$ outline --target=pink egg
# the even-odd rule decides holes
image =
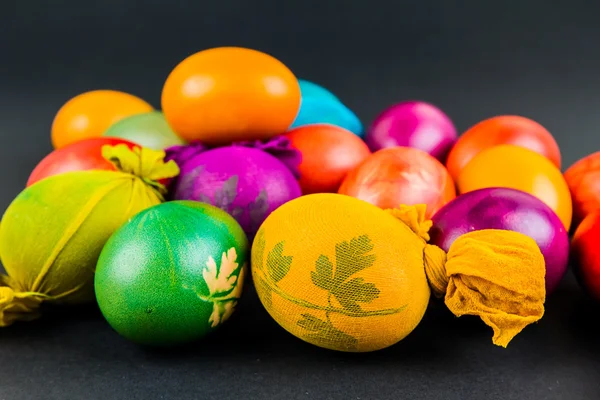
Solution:
[[[457,131],[451,119],[438,108],[428,103],[420,101],[407,101],[393,105],[381,113],[371,125],[366,134],[365,141],[372,152],[385,148],[400,146],[416,148],[428,153],[444,164],[448,153],[457,139]]]

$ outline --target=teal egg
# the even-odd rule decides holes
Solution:
[[[114,330],[127,339],[140,344],[156,346],[172,346],[200,339],[218,328],[231,316],[241,295],[248,261],[249,243],[241,227],[230,215],[215,206],[193,201],[172,201],[155,206],[139,213],[112,235],[102,250],[97,265],[94,284],[97,301],[103,315]]]
[[[301,105],[297,116],[290,129],[313,124],[331,124],[345,129],[361,137],[364,137],[364,126],[354,112],[341,102],[338,97],[328,90],[317,84],[304,80],[299,80],[301,91]]]
[[[317,84],[303,79],[298,79],[299,84],[302,98],[320,99],[327,100],[336,101],[340,102],[339,98],[327,89]]]

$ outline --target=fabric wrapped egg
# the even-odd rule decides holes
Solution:
[[[98,170],[69,172],[45,178],[22,191],[13,201],[3,215],[0,227],[0,257],[8,275],[0,275],[0,326],[7,326],[18,320],[30,320],[38,317],[41,303],[79,304],[92,302],[94,298],[93,278],[98,257],[104,245],[114,231],[140,211],[164,201],[165,187],[158,181],[176,176],[179,170],[174,162],[163,163],[165,152],[136,147],[129,149],[124,143],[114,146],[105,146],[102,151],[105,158],[114,164],[118,171]]]
[[[545,296],[544,280],[545,270],[543,257],[534,240],[518,232],[498,230],[484,230],[467,233],[456,240],[447,253],[438,247],[427,243],[431,221],[425,219],[425,206],[404,206],[399,209],[383,210],[366,202],[348,196],[336,194],[311,194],[290,201],[273,212],[261,226],[252,245],[251,262],[253,280],[260,300],[268,312],[285,330],[307,342],[328,349],[351,352],[366,352],[385,348],[399,342],[413,331],[425,313],[432,292],[438,297],[444,297],[446,306],[457,316],[477,315],[494,330],[493,343],[505,347],[525,326],[539,320],[543,316]]]
[[[283,204],[301,195],[301,190],[296,177],[300,154],[290,147],[289,141],[283,137],[277,137],[263,142],[240,142],[230,146],[209,149],[200,143],[174,147],[167,149],[167,160],[173,160],[180,166],[181,174],[170,185],[170,198],[176,200],[193,200],[208,203],[224,210],[236,219],[251,239],[260,225],[271,212]]]
[[[569,239],[568,234],[558,216],[543,202],[530,194],[518,190],[507,188],[488,188],[473,191],[459,196],[439,210],[432,218],[433,226],[429,233],[431,238],[430,243],[434,244],[446,251],[450,249],[454,241],[464,234],[472,231],[484,229],[499,229],[516,231],[526,235],[535,240],[544,256],[546,267],[546,291],[548,295],[554,291],[566,273],[569,256]]]

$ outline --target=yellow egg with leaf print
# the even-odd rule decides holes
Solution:
[[[334,194],[315,194],[301,197],[280,207],[263,223],[254,242],[252,252],[252,271],[258,294],[269,313],[287,331],[314,345],[335,350],[350,351],[371,351],[387,347],[406,337],[420,322],[428,304],[430,293],[422,263],[424,243],[405,226],[399,224],[395,217],[368,203],[346,196]],[[406,258],[406,263],[389,262]]]
[[[421,321],[432,293],[437,297],[444,297],[445,304],[456,316],[477,315],[494,330],[493,343],[504,347],[526,326],[540,319],[544,312],[545,290],[545,265],[543,255],[534,240],[517,232],[490,229],[470,232],[457,238],[447,253],[439,247],[427,243],[432,222],[426,219],[425,205],[407,206],[385,210],[358,199],[340,194],[312,194],[295,199],[283,205],[270,214],[258,230],[251,250],[251,270],[257,293],[264,307],[277,323],[290,333],[307,342],[327,349],[350,352],[365,352],[383,349],[397,343],[411,333]]]

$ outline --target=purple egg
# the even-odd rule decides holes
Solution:
[[[433,225],[429,233],[431,238],[430,243],[438,246],[447,252],[454,241],[460,236],[471,231],[490,229],[510,230],[527,235],[536,241],[544,257],[546,265],[546,291],[548,295],[556,288],[566,272],[569,254],[569,241],[568,234],[557,215],[545,204],[534,196],[518,190],[506,188],[485,188],[463,194],[448,203],[432,217]]]
[[[365,141],[372,152],[385,148],[399,146],[416,148],[426,152],[441,162],[445,163],[447,155],[457,139],[457,131],[451,119],[438,108],[428,103],[419,101],[408,101],[391,106],[380,114],[370,126],[365,137]]]
[[[289,146],[287,138],[279,137],[266,143],[258,142],[246,142],[224,147],[209,149],[198,143],[167,148],[167,159],[176,161],[180,168],[180,174],[169,186],[169,198],[173,200],[193,200],[211,204],[224,210],[237,219],[251,241],[262,223],[270,213],[283,204],[301,195],[301,189],[296,176],[297,172],[295,166],[300,162],[300,154]]]

